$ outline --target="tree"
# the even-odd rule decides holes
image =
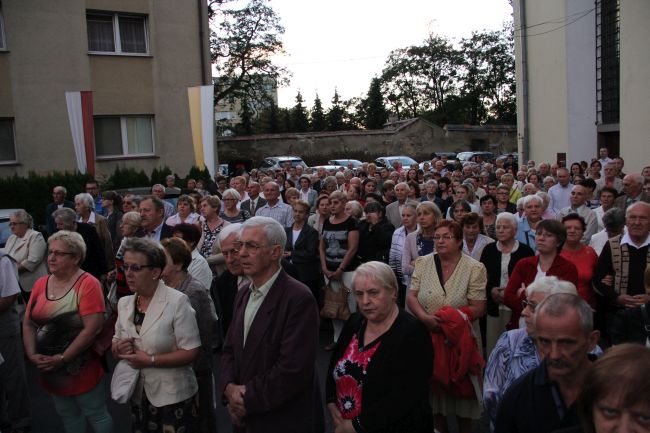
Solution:
[[[253,114],[250,105],[249,101],[246,99],[241,99],[241,109],[239,113],[240,117],[240,123],[235,126],[235,131],[237,135],[251,135],[253,132]]]
[[[279,18],[266,0],[251,0],[242,8],[218,8],[227,2],[223,0],[213,0],[209,2],[213,30],[210,39],[212,61],[215,66],[218,78],[215,84],[215,105],[221,101],[227,100],[232,103],[237,99],[247,99],[255,105],[267,97],[269,86],[276,86],[288,83],[288,70],[272,63],[271,57],[284,51],[280,36],[285,32]]]
[[[334,95],[332,99],[332,107],[328,110],[327,115],[327,129],[330,131],[339,131],[345,129],[344,120],[344,113],[345,111],[342,105],[337,89],[335,89]]]
[[[310,127],[311,131],[315,132],[324,131],[327,129],[327,124],[321,101],[317,93],[316,95],[310,115]]]
[[[292,108],[291,112],[291,116],[292,132],[307,132],[309,128],[309,122],[306,108],[303,104],[304,100],[299,90],[295,99],[297,104]]]
[[[388,119],[388,115],[384,104],[384,100],[381,91],[381,84],[379,78],[372,78],[367,97],[363,102],[362,108],[363,110],[363,125],[368,129],[381,129]]]

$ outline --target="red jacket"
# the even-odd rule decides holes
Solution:
[[[482,383],[482,371],[485,364],[475,338],[472,334],[471,323],[457,309],[445,305],[434,314],[441,320],[442,333],[431,332],[431,336],[434,349],[434,366],[432,382],[433,391],[438,394],[448,394],[455,397],[471,398],[477,396],[470,380],[470,375],[476,376]]]
[[[537,274],[537,268],[539,260],[539,256],[533,256],[519,260],[514,269],[510,277],[507,285],[504,291],[504,304],[512,310],[512,318],[506,329],[517,329],[519,326],[519,319],[523,309],[521,303],[527,297],[524,290],[518,296],[517,292],[521,287],[523,283],[526,287],[534,281]],[[577,288],[578,284],[578,271],[574,264],[558,254],[557,254],[550,268],[545,275],[550,276],[556,276],[558,279],[572,282]]]

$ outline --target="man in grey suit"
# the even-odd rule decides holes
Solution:
[[[394,191],[397,200],[390,204],[386,208],[386,217],[395,228],[399,228],[402,224],[401,213],[404,205],[408,201],[413,201],[408,199],[409,187],[407,183],[401,182],[396,185]],[[418,202],[414,201],[417,206]]]
[[[242,227],[237,247],[243,272],[251,281],[250,286],[238,290],[232,320],[222,351],[221,372],[217,386],[217,394],[223,397],[236,433],[319,433],[324,431],[324,414],[316,371],[316,357],[318,349],[319,319],[316,301],[307,287],[284,272],[280,265],[286,242],[285,229],[273,218],[257,216],[247,220]]]
[[[650,195],[643,192],[644,177],[639,173],[632,173],[627,175],[623,179],[623,190],[624,194],[618,197],[615,201],[614,206],[619,208],[625,211],[628,207],[637,202],[643,202],[650,203]]]
[[[240,206],[240,210],[244,210],[248,212],[251,216],[255,216],[256,211],[268,203],[264,198],[260,197],[260,192],[261,188],[258,182],[250,181],[247,187],[247,192],[249,198],[243,201]]]

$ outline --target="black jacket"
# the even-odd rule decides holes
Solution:
[[[292,227],[286,227],[285,230],[287,236],[287,240],[285,250],[292,254],[287,258],[296,268],[299,276],[299,280],[304,283],[319,279],[320,275],[319,242],[319,235],[317,230],[305,223],[294,245],[293,242],[293,231]]]
[[[650,302],[645,303],[645,318],[641,307],[631,308],[625,309],[620,311],[613,317],[610,330],[613,345],[625,343],[637,343],[645,345],[646,339],[650,338]]]
[[[359,244],[357,254],[358,259],[362,263],[370,261],[380,261],[388,264],[388,258],[391,245],[392,237],[395,227],[384,217],[378,224],[372,227],[366,220],[360,222],[359,227]]]

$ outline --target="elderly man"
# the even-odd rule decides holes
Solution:
[[[260,208],[256,213],[257,216],[271,217],[277,221],[284,227],[290,227],[293,223],[293,212],[291,207],[280,200],[280,189],[278,184],[274,182],[267,182],[264,187],[264,196],[267,202],[265,205]]]
[[[314,181],[312,186],[314,190],[315,190],[320,193],[320,191],[324,189],[325,187],[324,181],[327,176],[327,172],[325,168],[323,167],[318,167],[317,170],[317,179],[315,180]]]
[[[67,191],[65,187],[61,186],[55,186],[52,192],[53,202],[48,204],[46,208],[46,217],[47,231],[48,235],[53,234],[56,230],[53,214],[57,209],[64,208],[74,209],[74,204],[72,201],[66,200]]]
[[[650,227],[650,204],[643,202],[637,202],[626,209],[626,229],[624,233],[610,239],[604,247],[598,261],[592,281],[598,293],[602,295],[612,305],[619,308],[630,308],[642,305],[650,299],[645,293],[645,289],[643,281],[643,271],[649,263]],[[610,279],[604,277],[611,277],[611,284],[606,284]]]
[[[165,199],[166,195],[166,191],[165,187],[161,184],[155,184],[151,190],[151,194],[159,198],[164,206],[164,220],[166,220],[170,217],[174,215],[176,212],[174,205]]]
[[[62,230],[75,231],[81,235],[86,245],[86,255],[80,267],[98,279],[101,279],[108,271],[106,264],[105,250],[94,227],[88,223],[78,222],[76,214],[72,209],[62,208],[55,211],[53,215],[57,231]]]
[[[157,196],[153,195],[149,196],[145,196],[139,204],[139,211],[141,218],[141,225],[145,235],[144,237],[158,242],[173,235],[173,227],[165,224],[165,218],[164,203],[166,203]]]
[[[241,201],[240,209],[248,212],[251,216],[255,216],[258,209],[264,206],[268,202],[260,196],[261,188],[259,183],[254,181],[248,182],[247,191],[248,199]]]
[[[402,220],[401,216],[402,212],[404,206],[408,200],[408,196],[410,189],[406,182],[401,182],[396,185],[394,190],[395,194],[396,200],[388,205],[386,208],[386,216],[389,221],[395,228],[399,228],[402,224]],[[419,202],[413,202],[417,205]]]
[[[232,320],[234,303],[238,290],[243,287],[249,284],[249,280],[243,275],[243,270],[239,258],[239,252],[237,244],[239,240],[240,223],[234,223],[224,227],[217,238],[217,242],[225,261],[226,268],[213,282],[210,289],[211,295],[217,309],[218,316],[220,319],[223,335],[226,335]]]
[[[550,198],[551,199],[549,207],[553,213],[557,214],[562,209],[571,205],[570,199],[571,195],[572,187],[570,183],[569,171],[563,167],[557,169],[557,177],[558,183],[553,186],[547,191]]]
[[[618,207],[625,210],[631,205],[639,201],[643,202],[650,203],[650,195],[643,192],[644,177],[639,173],[632,173],[627,175],[623,179],[623,190],[624,194],[619,197],[615,200],[614,206]]]
[[[623,189],[623,180],[616,176],[616,166],[614,162],[610,161],[605,165],[603,167],[603,176],[596,181],[596,188],[594,192],[594,196],[598,197],[601,190],[606,187],[614,188],[619,195]]]
[[[592,247],[599,257],[605,245],[609,239],[622,234],[625,227],[625,212],[621,209],[613,207],[605,212],[602,218],[603,229],[597,233],[593,235],[588,246]]]
[[[230,182],[230,187],[235,189],[240,195],[240,199],[238,205],[249,198],[247,193],[247,189],[246,187],[248,182],[245,176],[235,176]]]
[[[181,189],[175,186],[176,179],[175,176],[170,174],[166,176],[165,181],[166,187],[166,191],[167,193],[180,194],[181,190]]]
[[[508,388],[498,408],[494,433],[547,433],[579,426],[576,405],[584,377],[591,368],[590,352],[594,350],[599,338],[599,332],[593,329],[593,312],[590,306],[577,295],[560,293],[549,296],[535,307],[534,326],[536,346],[543,360],[541,364],[523,376]]]
[[[221,372],[217,386],[218,394],[223,395],[235,432],[293,433],[322,432],[324,428],[322,404],[316,371],[316,358],[318,347],[318,309],[312,294],[305,285],[287,275],[280,266],[286,240],[284,228],[272,218],[256,216],[246,221],[242,226],[237,247],[243,272],[252,282],[237,293],[230,330],[227,334],[222,353]]]
[[[561,209],[556,215],[556,220],[561,221],[566,216],[570,214],[575,213],[581,216],[585,220],[586,226],[581,242],[586,245],[588,244],[593,234],[595,234],[598,230],[598,223],[596,213],[586,205],[587,201],[587,189],[581,185],[574,185],[571,192],[570,199],[570,206]]]

